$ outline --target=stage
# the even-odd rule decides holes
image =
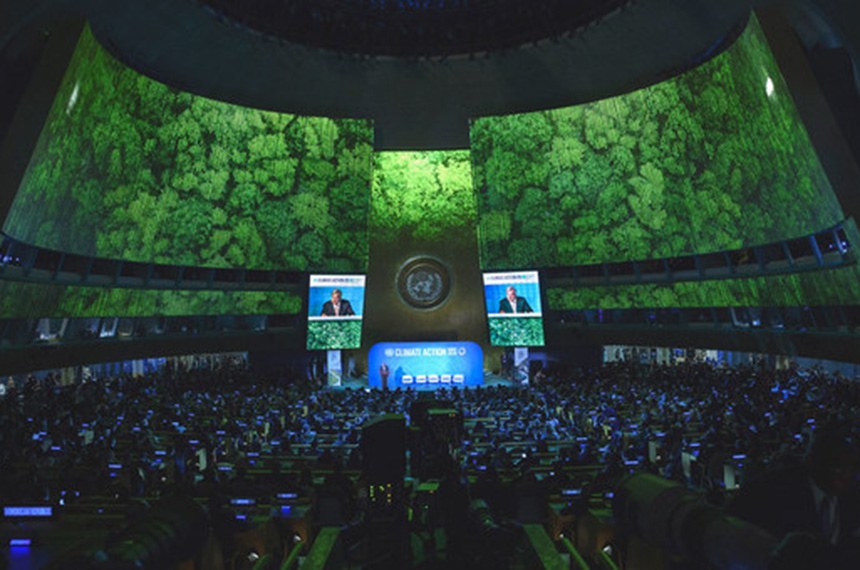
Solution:
[[[470,386],[465,389],[470,389],[499,386],[510,387],[514,387],[518,385],[515,381],[501,376],[488,371],[484,371],[483,386]],[[344,377],[340,386],[330,386],[329,388],[333,390],[342,390],[351,389],[356,390],[367,389],[369,386],[369,379],[366,374],[354,378]],[[446,385],[440,385],[437,389],[448,389],[452,386]],[[426,388],[421,391],[428,391]]]

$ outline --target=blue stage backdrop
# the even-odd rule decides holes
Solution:
[[[388,368],[387,388],[392,389],[397,388],[423,390],[433,390],[443,387],[474,387],[483,385],[483,355],[481,347],[473,342],[400,342],[396,343],[378,343],[371,348],[368,359],[369,373],[369,387],[374,388],[382,388],[381,369],[384,363]]]

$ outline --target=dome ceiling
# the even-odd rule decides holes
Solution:
[[[73,5],[86,14],[97,38],[120,60],[150,77],[191,92],[247,106],[301,114],[369,118],[375,120],[377,149],[423,149],[468,147],[468,120],[475,117],[557,107],[608,97],[656,82],[701,62],[729,45],[749,14],[752,0],[659,0],[560,2],[553,0],[277,0],[251,0],[242,3],[223,0],[87,0]],[[261,21],[269,6],[287,7],[312,4],[344,14],[359,11],[367,18],[385,14],[394,22],[424,22],[430,32],[411,49],[404,37],[389,36],[365,49],[350,49],[348,44],[326,45],[332,34],[300,40],[264,27]],[[546,18],[526,21],[521,35],[501,33],[514,23],[503,5],[522,6],[525,2],[550,9],[566,3],[598,9],[564,13],[569,16],[546,24]],[[441,41],[447,28],[426,23],[452,19],[458,3],[462,14],[495,14],[495,23],[469,36],[469,28],[448,30],[456,40],[473,41],[470,45]],[[368,48],[374,46],[405,46],[401,55]],[[227,4],[249,7],[240,14],[228,13]],[[373,34],[357,34],[350,41],[373,41]]]
[[[247,0],[243,2],[232,0],[198,0],[222,16],[256,31],[295,43],[331,49],[345,53],[397,56],[439,56],[501,50],[548,38],[558,38],[629,4],[632,0],[458,0]]]

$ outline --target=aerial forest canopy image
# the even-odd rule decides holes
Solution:
[[[550,288],[547,292],[548,305],[554,310],[607,309],[728,307],[777,307],[835,305],[855,305],[860,299],[860,272],[855,264],[845,267],[800,273],[743,278],[682,282],[667,284],[658,283],[570,288]]]
[[[679,76],[635,92],[587,104],[539,112],[475,119],[471,127],[473,171],[478,199],[481,264],[486,269],[561,266],[667,257],[740,248],[813,233],[841,221],[844,216],[755,17],[732,47],[710,61]]]
[[[83,254],[138,261],[210,266],[300,270],[365,271],[367,263],[367,228],[372,160],[372,126],[370,121],[305,117],[245,108],[178,91],[138,73],[107,54],[87,28],[80,39],[3,230],[9,235],[39,246]]]
[[[476,214],[469,150],[449,150],[445,151],[389,151],[375,154],[374,161],[372,193],[371,228],[375,239],[391,242],[406,238],[418,240],[436,241],[450,239],[452,232],[470,232],[474,237]]]
[[[302,298],[292,292],[163,290],[103,287],[0,281],[0,319],[28,318],[35,312],[42,317],[148,317],[157,316],[295,314],[302,308]]]

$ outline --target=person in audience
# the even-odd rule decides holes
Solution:
[[[786,461],[744,486],[730,509],[734,514],[767,530],[777,538],[783,538],[792,533],[807,533],[834,547],[837,557],[858,561],[860,554],[860,453],[855,437],[846,426],[828,426],[815,433],[805,461]]]

